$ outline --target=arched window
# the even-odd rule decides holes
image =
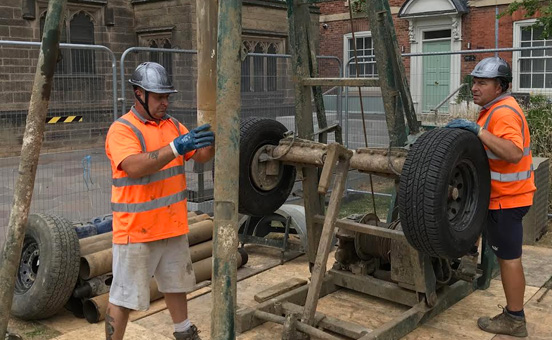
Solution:
[[[277,57],[267,57],[267,68],[266,72],[267,76],[267,84],[266,91],[277,91]],[[270,54],[277,54],[277,50],[275,44],[271,43],[268,48],[267,53]]]
[[[56,74],[95,74],[95,58],[94,51],[90,50],[74,49],[67,49],[61,49],[61,59],[58,63],[56,69]],[[60,37],[60,43],[85,44],[94,44],[94,25],[90,17],[83,12],[78,12],[71,20],[68,29],[64,20],[62,30]],[[46,12],[40,17],[40,34],[43,35]]]
[[[264,91],[265,69],[264,65],[265,57],[255,56],[253,59],[253,63],[254,85],[254,92],[260,92]],[[253,52],[256,53],[264,53],[263,48],[261,43],[257,43]]]
[[[242,62],[242,77],[241,88],[242,92],[272,92],[277,91],[278,69],[278,57],[270,56],[249,55]],[[244,53],[267,54],[276,54],[281,53],[278,42],[266,41],[268,39],[259,39],[254,38],[243,41],[242,49]]]
[[[70,43],[77,44],[94,44],[94,25],[90,17],[83,12],[78,12],[72,19],[70,23],[70,32],[69,30]],[[95,65],[94,50],[89,50],[75,49],[71,51],[71,69],[72,73],[95,74]]]
[[[150,52],[150,61],[159,63],[166,69],[170,79],[172,80],[173,67],[172,66],[172,53],[162,52]],[[172,43],[167,39],[162,39],[160,42],[153,39],[149,42],[149,47],[154,48],[172,49]]]

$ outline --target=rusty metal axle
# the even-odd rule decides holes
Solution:
[[[275,160],[300,166],[308,166],[323,167],[328,155],[329,145],[301,139],[294,139],[289,137],[281,140],[278,146],[267,145],[265,150],[268,157],[259,157],[260,162],[265,160],[269,162]],[[407,150],[402,148],[385,149],[379,148],[361,148],[354,151],[350,161],[350,168],[364,172],[385,176],[398,177],[402,170],[407,154]]]

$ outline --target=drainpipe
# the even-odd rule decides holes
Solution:
[[[21,253],[34,185],[37,166],[45,128],[45,122],[59,49],[59,45],[61,25],[66,5],[66,0],[50,0],[45,21],[43,37],[36,70],[24,135],[17,180],[14,191],[14,195],[9,222],[7,237],[0,260],[0,339],[4,339],[7,329],[14,291],[15,279],[20,260]]]
[[[217,0],[196,0],[197,32],[197,59],[198,63],[197,94],[197,112],[198,126],[208,123],[212,125],[212,130],[215,131],[216,93],[216,55],[217,33]]]
[[[499,17],[498,19],[499,12],[498,5],[495,5],[495,49],[498,49],[499,47]],[[498,51],[495,51],[495,57],[498,57]]]
[[[241,60],[240,55],[242,43],[241,32],[241,0],[225,0],[219,2],[218,13],[221,13],[218,20],[217,71],[216,137],[215,152],[214,221],[213,248],[211,338],[219,340],[226,339],[235,339],[236,279],[238,236],[238,194],[239,172],[240,102]]]

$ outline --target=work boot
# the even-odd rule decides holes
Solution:
[[[499,305],[499,308],[503,308],[503,312],[497,315],[492,318],[486,317],[482,317],[478,319],[478,324],[479,328],[486,332],[498,334],[502,334],[514,336],[519,337],[527,337],[528,335],[525,317],[517,316],[508,313],[507,309]]]
[[[191,326],[187,331],[181,332],[174,332],[173,335],[174,336],[176,340],[201,340],[201,339],[198,334],[200,333],[195,325],[191,325]]]

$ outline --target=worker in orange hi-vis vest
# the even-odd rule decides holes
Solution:
[[[151,276],[155,277],[160,292],[164,293],[166,303],[175,327],[175,339],[199,339],[197,328],[188,319],[186,292],[191,291],[196,283],[190,256],[188,238],[186,181],[183,163],[191,159],[198,162],[206,162],[214,156],[214,135],[209,125],[204,125],[190,131],[166,112],[169,105],[169,95],[177,92],[172,85],[164,67],[157,63],[147,62],[139,65],[129,81],[133,86],[135,101],[131,110],[112,124],[106,137],[106,153],[111,162],[112,173],[113,247],[113,278],[105,321],[106,339],[123,339],[130,310],[148,310],[150,300],[149,294]]]
[[[533,202],[533,197],[535,190],[529,129],[523,112],[517,102],[507,90],[512,79],[511,69],[506,61],[498,57],[489,57],[479,62],[471,74],[473,78],[472,90],[474,102],[481,107],[477,123],[462,119],[453,120],[446,126],[452,128],[463,128],[476,134],[484,145],[489,161],[491,176],[491,196],[487,222],[486,233],[489,245],[497,256],[500,267],[502,283],[506,298],[507,304],[501,313],[492,318],[486,317],[479,318],[478,325],[481,329],[488,332],[523,337],[528,336],[523,305],[525,286],[525,279],[521,260],[523,236],[522,218],[528,211]]]

